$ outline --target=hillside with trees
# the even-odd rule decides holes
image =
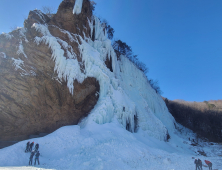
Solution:
[[[222,138],[222,123],[221,125],[222,119],[222,100],[213,100],[201,102],[189,102],[182,100],[173,100],[173,101],[166,99],[168,98],[163,98],[169,110],[169,111],[174,117],[177,122],[190,129],[194,131],[193,132],[197,133],[197,138],[204,138],[210,140],[208,141],[217,142],[221,142]]]

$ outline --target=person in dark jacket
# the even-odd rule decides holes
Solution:
[[[212,170],[212,163],[210,161],[206,160],[205,159],[205,163],[208,165],[209,169],[210,170]]]
[[[33,150],[31,153],[29,161],[29,165],[32,165],[33,157],[35,155],[35,151]]]
[[[33,141],[30,145],[29,151],[31,152],[32,150],[32,148],[34,144],[34,143]]]
[[[35,151],[37,152],[39,148],[39,144],[37,143],[35,146]]]
[[[199,158],[197,161],[197,162],[199,170],[202,170],[202,162]]]
[[[197,159],[195,159],[194,163],[196,167],[196,169],[194,170],[197,170],[197,167],[199,170],[198,165]]]
[[[30,145],[29,147],[30,144],[30,141],[28,142],[27,143],[25,152],[28,152],[29,150]]]
[[[35,156],[35,161],[34,165],[36,165],[36,161],[38,161],[38,165],[40,165],[39,158],[40,154],[38,150]]]
[[[196,170],[199,169],[197,170],[202,170],[202,161],[198,158],[199,159],[195,159],[194,163],[196,166]]]

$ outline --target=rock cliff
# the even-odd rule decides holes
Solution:
[[[22,140],[27,139],[29,135],[34,135],[40,133],[49,133],[65,125],[70,125],[77,124],[81,118],[85,117],[95,105],[98,101],[100,88],[98,81],[92,77],[85,78],[83,82],[73,81],[74,89],[72,94],[67,86],[68,80],[65,78],[62,79],[58,77],[58,73],[55,68],[55,62],[52,58],[53,51],[49,48],[50,44],[41,42],[37,44],[36,37],[43,37],[42,33],[36,30],[32,24],[47,24],[50,34],[58,40],[58,42],[63,48],[68,47],[65,51],[64,56],[68,59],[71,52],[77,58],[82,71],[84,73],[84,66],[80,64],[82,61],[78,46],[80,42],[79,37],[90,37],[90,28],[88,20],[92,17],[92,12],[89,0],[83,0],[82,12],[78,15],[73,15],[73,7],[76,0],[64,0],[61,3],[56,14],[50,18],[38,10],[30,11],[28,18],[24,22],[24,28],[17,29],[8,34],[1,34],[0,37],[0,141]],[[70,34],[75,35],[79,34],[74,41],[70,38]]]

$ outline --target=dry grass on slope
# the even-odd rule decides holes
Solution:
[[[182,100],[176,100],[172,101],[167,99],[168,98],[163,98],[169,110],[169,111],[174,117],[177,122],[190,129],[197,133],[198,137],[206,138],[210,141],[215,142],[222,142],[222,100],[216,100],[200,102],[189,102]]]

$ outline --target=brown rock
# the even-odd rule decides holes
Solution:
[[[78,15],[73,15],[73,9],[75,1],[76,0],[63,0],[58,9],[58,12],[54,15],[49,23],[50,24],[55,25],[65,30],[67,30],[72,33],[78,34],[82,36],[83,36],[83,32],[82,34],[83,30],[88,38],[90,34],[90,32],[88,23],[88,19],[90,20],[92,16],[92,11],[90,8],[90,1],[88,0],[83,0],[82,10],[80,14]]]
[[[70,94],[69,90],[64,80],[60,81],[57,80],[57,73],[53,71],[55,63],[51,58],[51,51],[48,46],[42,43],[38,47],[34,41],[36,36],[41,37],[41,33],[37,32],[32,26],[34,23],[49,24],[49,29],[51,34],[67,42],[73,49],[77,55],[78,61],[81,61],[79,50],[76,42],[71,42],[66,34],[60,31],[63,29],[74,33],[82,35],[82,29],[88,37],[90,30],[88,24],[88,18],[91,18],[92,12],[90,9],[90,3],[88,0],[84,0],[82,13],[78,15],[73,15],[72,12],[75,0],[66,0],[61,3],[57,13],[51,19],[47,16],[35,10],[30,12],[28,19],[24,22],[24,26],[27,30],[25,34],[27,40],[19,34],[19,30],[16,30],[9,34],[13,35],[12,39],[7,39],[4,35],[0,35],[0,110],[0,141],[17,140],[21,140],[28,139],[29,135],[33,135],[41,133],[50,133],[59,128],[66,125],[73,125],[78,123],[80,119],[86,116],[95,105],[99,97],[97,94],[100,89],[98,81],[92,77],[87,77],[81,85],[76,81],[74,81],[74,95]],[[18,47],[20,42],[22,42],[25,54],[29,57],[26,58],[22,53],[17,55]],[[24,62],[20,64],[20,68],[15,67],[14,60],[18,60],[20,59]],[[3,59],[3,53],[5,53],[7,57]]]

